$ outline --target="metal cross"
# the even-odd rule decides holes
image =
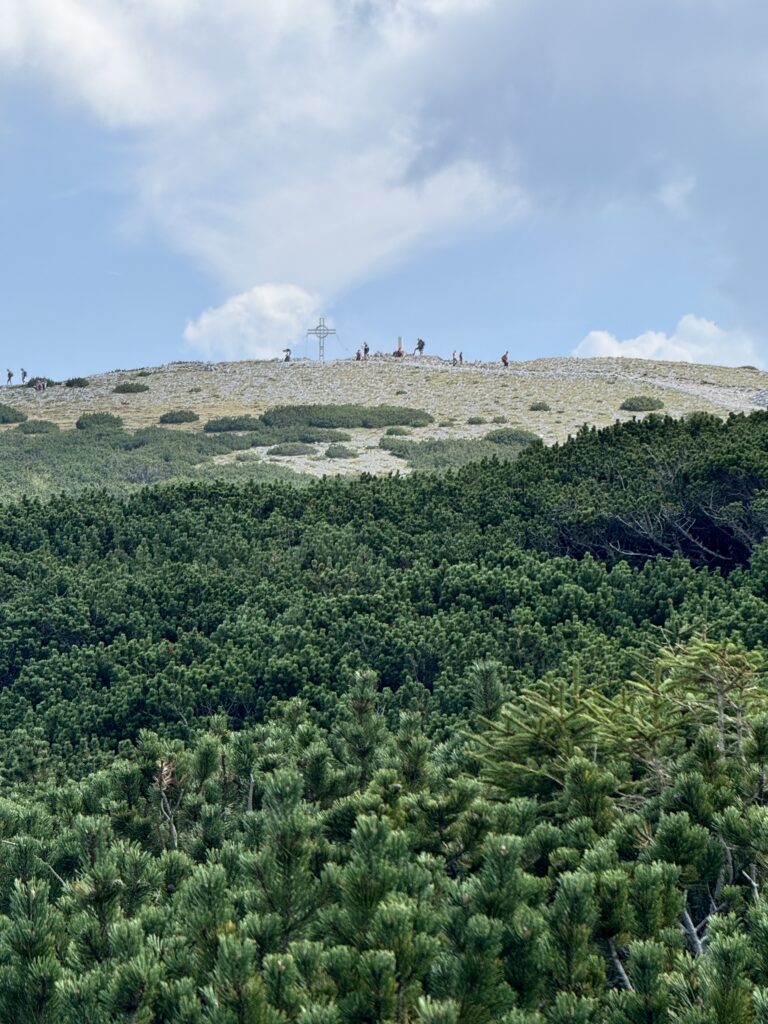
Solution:
[[[319,347],[319,359],[324,361],[325,351],[325,341],[328,336],[336,335],[336,330],[326,326],[324,317],[320,317],[318,326],[306,332],[308,336],[311,335],[318,337]]]

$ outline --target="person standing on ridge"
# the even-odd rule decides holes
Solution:
[[[26,381],[27,377],[27,371],[23,368],[21,368],[21,381],[22,385],[24,385]]]
[[[11,369],[7,369],[7,385],[11,385],[13,378],[13,373]]]
[[[363,346],[363,360],[367,361],[369,354],[370,349],[368,344],[366,340]]]
[[[460,351],[459,354],[459,365],[463,365],[463,351]]]
[[[355,357],[355,361],[362,361],[362,354],[360,349],[357,349]]]
[[[504,367],[508,369],[509,363],[509,355],[508,350],[501,356],[501,361]]]
[[[414,354],[422,355],[425,348],[425,343],[423,339],[419,338],[417,340],[416,347],[414,351]]]
[[[457,357],[456,350],[453,350],[452,357],[452,365],[455,367],[458,363]]]

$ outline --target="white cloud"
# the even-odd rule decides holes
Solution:
[[[126,230],[155,232],[208,270],[225,288],[239,296],[268,281],[288,281],[327,300],[434,242],[513,222],[526,215],[560,218],[630,208],[690,233],[702,261],[711,261],[713,284],[768,323],[759,234],[753,226],[768,217],[768,197],[760,171],[767,158],[768,83],[761,43],[766,15],[763,0],[647,0],[643,4],[620,5],[608,0],[320,0],[0,0],[0,66],[44,82],[62,103],[77,104],[130,143],[122,150],[136,202],[126,214]]]
[[[761,360],[755,341],[748,333],[737,330],[726,330],[709,320],[689,314],[682,317],[672,335],[657,331],[647,331],[637,337],[620,341],[610,333],[603,331],[591,331],[571,353],[578,357],[621,357],[736,366],[743,365],[760,365]]]
[[[266,308],[274,293],[269,281],[289,281],[328,300],[423,245],[457,232],[510,221],[524,212],[527,200],[508,168],[461,152],[416,170],[430,139],[421,112],[430,76],[441,67],[441,42],[496,5],[497,0],[221,0],[214,5],[184,0],[3,0],[0,24],[0,56],[48,81],[63,100],[82,104],[109,127],[134,132],[130,152],[137,204],[125,217],[126,233],[159,230],[173,246],[192,255],[237,295],[214,315],[209,310],[184,334],[210,352],[257,351],[270,318]],[[241,342],[221,341],[234,325],[231,319],[246,308],[253,314],[259,330],[241,335]],[[282,294],[293,311],[303,306]]]
[[[177,56],[169,43],[171,32],[158,32],[157,18],[139,3],[128,7],[113,0],[55,0],[4,0],[0,20],[0,55],[49,83],[63,100],[82,103],[106,124],[113,127],[142,127],[164,123],[178,116],[210,111],[202,69]]]
[[[228,359],[268,359],[276,356],[306,331],[308,322],[316,316],[318,307],[316,299],[300,287],[294,285],[264,284],[230,298],[221,306],[206,310],[193,322],[188,322],[183,336],[194,349],[208,357],[222,357]]]

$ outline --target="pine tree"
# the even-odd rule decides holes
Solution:
[[[561,874],[557,891],[549,912],[552,948],[550,966],[557,988],[576,995],[587,995],[603,984],[603,965],[595,950],[593,938],[598,916],[593,880],[586,872]]]
[[[501,953],[503,925],[500,921],[472,912],[466,887],[455,893],[455,905],[447,912],[444,927],[445,942],[448,948],[435,962],[431,973],[430,986],[432,992],[450,1006],[456,1024],[490,1024],[514,1004],[514,993],[505,981]]]
[[[290,942],[305,936],[308,923],[315,915],[325,899],[325,890],[320,878],[323,861],[320,825],[316,815],[302,799],[303,779],[294,771],[280,770],[273,773],[263,784],[262,809],[258,813],[258,851],[246,855],[242,865],[253,885],[252,904],[255,910],[275,916],[278,922],[280,948],[285,949]]]
[[[663,692],[669,701],[699,724],[711,723],[716,728],[720,753],[733,752],[742,757],[747,734],[746,717],[768,710],[768,697],[760,677],[765,662],[758,651],[748,652],[732,641],[715,642],[699,635],[684,645],[678,645],[663,651],[660,661],[664,677]]]
[[[503,706],[496,721],[489,723],[486,732],[475,739],[485,778],[505,796],[552,796],[562,788],[570,758],[592,744],[595,730],[588,695],[578,679],[570,683],[560,679],[546,681],[525,689],[516,700]]]
[[[386,724],[379,713],[378,683],[374,671],[356,671],[339,712],[336,728],[338,756],[340,763],[356,765],[358,776],[357,781],[360,788],[369,781],[373,773],[383,740],[387,732]]]
[[[505,691],[501,676],[502,664],[494,659],[482,659],[474,661],[470,666],[467,675],[467,685],[470,693],[475,719],[481,731],[485,722],[496,719],[503,703],[505,695]]]
[[[280,1024],[286,1019],[275,1007],[270,1006],[266,986],[259,973],[258,951],[255,943],[237,934],[222,934],[219,939],[209,985],[203,995],[202,1001],[204,1010],[202,1020],[207,1024]]]
[[[220,864],[200,865],[183,884],[178,894],[175,907],[178,920],[184,923],[184,932],[189,938],[194,954],[194,967],[196,976],[202,980],[212,969],[218,953],[220,936],[234,932],[233,911],[227,887],[226,872]]]
[[[748,939],[742,934],[716,934],[711,943],[706,957],[700,961],[701,990],[708,1021],[712,1024],[753,1024],[753,991],[750,975],[753,954]]]
[[[548,886],[544,880],[533,877],[523,870],[523,840],[516,836],[491,836],[486,839],[482,867],[466,884],[466,894],[471,911],[501,923],[500,953],[505,979],[526,1006],[535,1006],[545,981],[544,969],[549,959],[548,949],[549,935],[543,911],[543,901]],[[487,999],[504,999],[504,994],[490,990]]]
[[[12,890],[8,917],[0,918],[0,1019],[18,1024],[52,1024],[57,1021],[61,1006],[56,986],[61,970],[56,947],[62,933],[61,915],[48,904],[49,888],[46,882],[40,881],[21,882],[17,880]]]
[[[611,1024],[669,1024],[670,991],[664,973],[667,967],[668,953],[660,943],[652,941],[638,941],[630,944],[627,968],[628,990],[612,992],[608,1019]]]

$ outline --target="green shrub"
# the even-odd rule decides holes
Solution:
[[[148,385],[131,381],[120,383],[113,388],[113,393],[122,394],[135,394],[149,391],[150,390]]]
[[[467,464],[493,458],[507,461],[516,457],[522,447],[502,446],[489,443],[484,439],[459,438],[445,439],[433,439],[421,442],[400,438],[382,437],[378,446],[395,456],[406,460],[411,468],[415,470],[439,472],[458,469]]]
[[[204,425],[204,431],[211,433],[215,433],[239,431],[249,431],[258,430],[262,425],[261,419],[248,415],[235,417],[235,416],[222,417],[210,420]]]
[[[265,412],[261,418],[263,423],[268,426],[301,426],[335,428],[375,428],[395,425],[420,427],[433,423],[433,416],[420,409],[385,405],[369,407],[360,405],[347,405],[298,405],[277,407]]]
[[[168,411],[160,416],[159,421],[162,424],[177,424],[194,422],[199,420],[199,415],[191,410],[185,409]]]
[[[189,389],[188,388],[188,393],[192,394],[195,393],[200,393],[202,392],[202,388],[198,386],[196,386]]]
[[[388,451],[400,457],[406,458],[408,452],[415,443],[405,438],[392,437],[384,435],[378,443],[378,448]],[[377,446],[371,445],[372,448]]]
[[[73,388],[83,388],[90,385],[89,379],[85,377],[74,377],[68,379],[64,382],[66,387]]]
[[[491,431],[484,435],[484,440],[497,445],[512,446],[525,446],[541,440],[535,433],[521,428],[506,427]]]
[[[139,378],[144,377],[152,376],[152,372],[148,370],[141,370],[136,372],[135,377]]]
[[[510,434],[508,439],[488,440],[494,435],[507,435],[507,430],[494,431],[482,438],[443,438],[418,441],[408,438],[384,436],[379,440],[379,448],[388,451],[396,457],[406,460],[411,469],[436,472],[458,469],[468,464],[490,459],[513,461],[527,447],[541,441],[536,435],[528,431],[509,428]]]
[[[411,435],[411,430],[405,427],[397,426],[391,426],[385,432],[386,436],[402,437]]]
[[[536,401],[529,406],[529,411],[542,411],[547,412],[551,410],[551,408],[549,404],[543,401]]]
[[[486,423],[486,420],[484,418],[477,416],[472,416],[468,418],[467,423],[469,425],[481,425]]]
[[[274,441],[278,443],[285,441],[300,441],[306,443],[313,443],[346,442],[351,440],[351,435],[345,432],[333,429],[325,429],[315,428],[298,430],[287,428],[280,429],[264,428],[274,435]]]
[[[54,422],[42,419],[30,419],[19,424],[17,428],[21,433],[30,435],[55,433],[59,431],[58,425]]]
[[[113,414],[101,412],[102,413],[87,413],[80,416],[75,425],[77,430],[85,430],[97,432],[122,429],[123,423],[121,418]]]
[[[317,454],[317,449],[312,445],[300,442],[287,442],[271,446],[267,451],[267,455],[272,456],[293,456],[312,455]]]
[[[0,424],[4,424],[21,423],[27,420],[27,415],[23,412],[13,407],[0,402]]]
[[[492,418],[491,422],[494,424],[503,424],[508,422],[507,416],[501,415],[497,415]]]
[[[325,456],[330,459],[346,459],[358,457],[358,453],[354,450],[342,444],[332,444],[325,450]]]
[[[24,386],[30,388],[34,388],[36,384],[41,382],[46,384],[47,387],[56,386],[56,381],[46,377],[37,376],[29,379]]]
[[[659,399],[651,396],[643,395],[629,397],[622,402],[620,406],[621,410],[638,412],[645,411],[653,411],[658,410],[664,407],[664,403]]]

